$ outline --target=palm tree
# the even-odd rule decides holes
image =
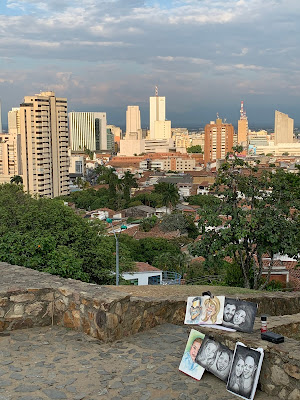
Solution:
[[[172,209],[174,207],[175,207],[178,202],[180,197],[178,191],[177,187],[173,183],[161,182],[156,185],[155,186],[155,190],[153,190],[157,193],[160,193],[162,196],[163,205]]]
[[[21,176],[20,175],[16,175],[10,179],[10,183],[12,184],[14,183],[18,185],[20,184],[21,185],[23,184],[23,180]]]
[[[129,171],[126,171],[123,178],[122,177],[121,186],[123,190],[124,198],[127,202],[130,200],[130,196],[131,188],[138,187],[136,179]]]

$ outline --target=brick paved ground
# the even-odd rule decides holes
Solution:
[[[118,400],[122,399],[139,400],[176,400],[230,400],[239,398],[227,392],[225,384],[206,371],[200,383],[179,372],[178,368],[188,337],[187,328],[166,324],[108,345],[77,332],[57,327],[35,328],[10,332],[9,336],[0,335],[0,400],[47,400],[51,399],[92,400]],[[270,397],[258,390],[255,400],[274,400],[274,396]]]

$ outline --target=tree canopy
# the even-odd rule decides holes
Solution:
[[[103,284],[114,282],[115,258],[115,238],[102,235],[103,229],[100,222],[90,223],[75,214],[73,210],[65,206],[62,201],[43,198],[35,199],[24,193],[19,185],[12,184],[0,185],[0,260],[10,263],[31,268],[65,277]],[[131,268],[132,259],[129,252],[124,246],[120,246],[120,271]]]
[[[191,146],[187,148],[187,153],[203,153],[203,151],[201,145],[193,145],[195,146]]]
[[[299,219],[299,196],[300,174],[292,174],[279,169],[274,173],[262,172],[255,166],[251,166],[238,157],[238,148],[232,154],[228,154],[224,163],[219,170],[215,185],[212,189],[219,196],[220,204],[213,207],[206,205],[199,210],[199,224],[202,234],[201,240],[193,245],[193,254],[205,257],[206,261],[213,263],[218,259],[223,259],[228,255],[232,260],[240,269],[244,286],[256,289],[265,287],[269,280],[274,261],[274,257],[277,253],[295,256],[299,253],[300,232]],[[263,261],[267,256],[271,261],[265,281],[262,279]]]

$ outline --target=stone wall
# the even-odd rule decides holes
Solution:
[[[0,331],[48,325],[58,325],[81,331],[95,338],[108,342],[122,338],[150,328],[163,323],[183,324],[186,305],[186,295],[157,297],[134,296],[121,290],[117,290],[113,287],[99,286],[69,279],[65,279],[21,267],[0,263],[1,280],[0,285]],[[281,293],[244,295],[239,297],[259,303],[259,313],[266,313],[273,316],[268,318],[268,328],[286,335],[292,329],[292,334],[286,338],[284,343],[277,345],[260,340],[259,322],[258,317],[252,334],[238,333],[232,333],[201,327],[202,332],[212,336],[229,347],[233,350],[236,342],[240,341],[250,347],[263,347],[265,354],[260,382],[261,389],[269,394],[276,394],[282,399],[295,400],[300,398],[300,341],[293,339],[299,334],[300,317],[300,293],[298,292],[286,294]],[[195,287],[195,294],[203,292],[201,287]]]

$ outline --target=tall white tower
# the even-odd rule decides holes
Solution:
[[[159,132],[163,132],[164,129],[163,122],[169,122],[170,124],[170,121],[166,121],[165,116],[165,97],[162,97],[158,96],[158,90],[157,85],[155,89],[155,94],[157,94],[153,97],[150,97],[150,139],[158,139],[167,138],[165,137],[159,137],[162,136]],[[168,138],[171,137],[171,131],[167,133]]]
[[[141,122],[140,111],[139,106],[129,106],[127,107],[126,116],[126,139],[137,139],[138,135],[141,130]]]

